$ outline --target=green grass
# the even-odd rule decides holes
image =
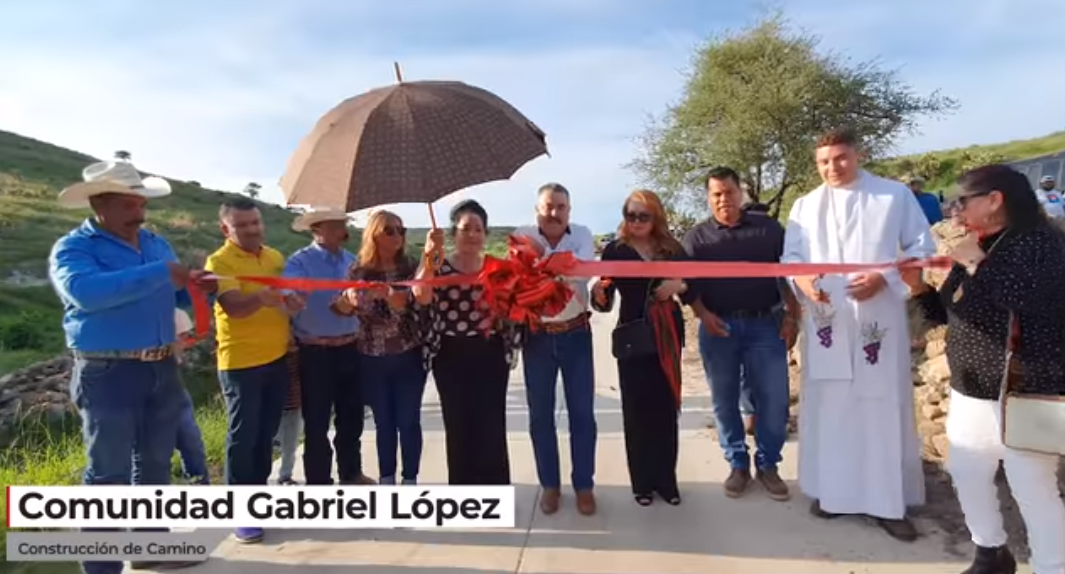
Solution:
[[[38,421],[25,420],[17,431],[17,442],[0,455],[0,485],[74,485],[80,483],[85,460],[84,448],[78,431],[79,427],[75,419],[51,425]],[[216,484],[222,482],[221,473],[224,457],[224,445],[227,423],[224,405],[213,389],[217,384],[194,373],[186,373],[186,381],[197,405],[196,417],[202,433],[212,480]],[[5,563],[5,572],[12,574],[63,574],[79,572],[75,563],[27,563],[17,564]],[[6,552],[6,501],[0,501],[0,556]],[[180,483],[180,464],[176,454],[172,464],[175,483]]]
[[[877,162],[873,167],[874,171],[890,177],[901,177],[908,174],[921,171],[922,159],[932,155],[938,162],[940,168],[934,173],[920,173],[927,179],[926,190],[950,189],[964,170],[983,160],[1010,162],[1065,151],[1065,130],[1036,138],[985,145],[980,145],[901,156]]]

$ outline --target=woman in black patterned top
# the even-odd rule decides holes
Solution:
[[[427,366],[433,374],[440,399],[446,437],[449,483],[459,485],[510,485],[510,477],[506,422],[507,389],[510,371],[516,364],[520,333],[514,325],[493,321],[482,298],[483,289],[480,285],[470,284],[434,288],[414,288],[419,303],[428,307],[425,345]],[[476,274],[483,267],[488,215],[478,202],[469,200],[456,205],[451,212],[451,233],[456,247],[434,274],[433,265],[423,262],[418,278],[427,278],[435,275]],[[425,247],[427,257],[442,246],[443,234],[431,232]]]
[[[970,230],[969,236],[951,254],[956,262],[938,292],[923,283],[919,271],[903,274],[928,320],[948,325],[946,354],[951,373],[951,401],[946,428],[950,452],[949,469],[978,554],[968,573],[1013,573],[1017,566],[1008,548],[994,477],[1002,460],[1013,495],[1018,503],[1027,528],[1034,574],[1065,573],[1065,510],[1057,486],[1058,456],[1011,449],[1002,444],[1000,400],[1012,314],[1020,330],[1013,357],[1021,369],[1013,391],[1039,395],[1065,395],[1065,237],[1048,221],[1026,176],[1007,166],[995,164],[970,171],[959,179],[960,195],[955,201],[955,220]]]

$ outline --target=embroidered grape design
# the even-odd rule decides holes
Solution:
[[[871,365],[877,364],[879,359],[879,351],[882,344],[878,341],[867,344],[863,348],[866,355],[866,362]]]
[[[819,329],[816,333],[819,339],[821,345],[826,348],[831,348],[833,340],[832,337],[832,326],[826,326]]]

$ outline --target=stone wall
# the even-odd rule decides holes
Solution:
[[[57,423],[76,413],[69,399],[69,382],[71,363],[70,358],[64,356],[33,365],[29,367],[0,377],[0,448],[8,447],[17,437],[18,432],[27,421],[53,423]]]

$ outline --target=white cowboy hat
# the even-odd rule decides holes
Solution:
[[[171,194],[171,188],[167,180],[157,177],[141,178],[140,174],[133,165],[126,162],[105,161],[92,164],[84,168],[82,175],[84,181],[71,185],[60,192],[58,199],[59,205],[69,208],[85,208],[90,206],[89,201],[91,197],[109,193],[137,195],[147,198],[159,198]]]
[[[294,221],[292,225],[292,229],[297,232],[302,232],[309,231],[313,225],[327,221],[348,221],[348,214],[343,210],[332,208],[313,208],[308,211],[298,216]]]
[[[194,327],[193,323],[188,313],[181,309],[175,309],[175,316],[176,334],[180,336],[181,335],[192,331]]]
[[[1054,176],[1050,175],[1045,175],[1047,176],[1043,176],[1040,180],[1040,183],[1052,182],[1056,182],[1056,178]]]

